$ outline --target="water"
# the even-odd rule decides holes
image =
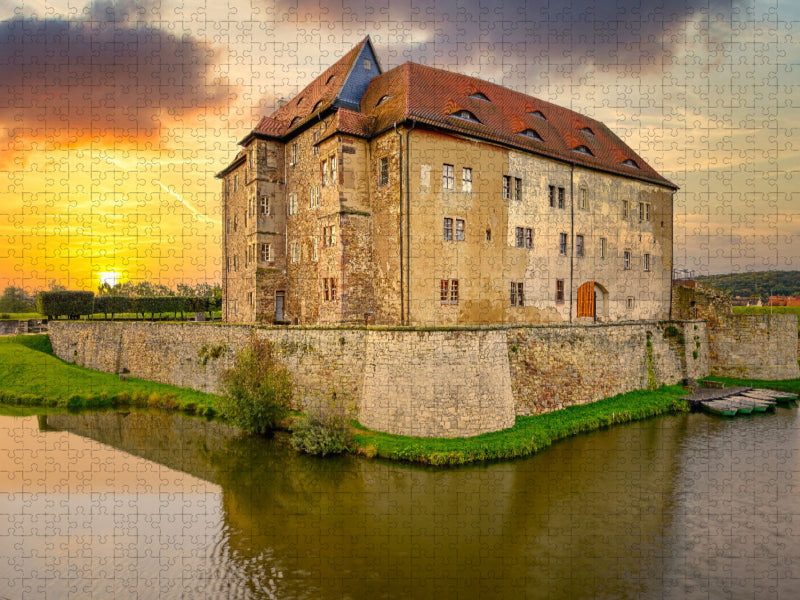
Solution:
[[[0,418],[0,598],[589,598],[800,598],[800,518],[798,410],[778,409],[777,414],[726,421],[698,414],[661,418],[571,438],[527,460],[442,470],[347,457],[319,459],[296,454],[281,441],[239,438],[226,425],[158,411]]]

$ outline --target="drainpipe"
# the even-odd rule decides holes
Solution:
[[[400,259],[400,274],[401,326],[405,324],[404,301],[404,268],[403,255],[404,251],[403,236],[403,146],[402,133],[397,131],[397,124],[395,121],[394,126],[395,133],[398,137],[399,151],[399,205],[400,213],[399,217]]]
[[[574,250],[574,199],[573,195],[574,189],[574,163],[571,163],[570,200],[570,217],[571,221],[570,226],[570,269],[569,310],[569,322],[572,323],[573,317],[573,281],[574,261],[575,257]]]
[[[669,294],[670,298],[669,305],[669,321],[673,321],[673,279],[674,257],[674,191],[671,196],[671,221],[672,219],[671,228],[671,242],[672,248],[670,265],[669,270]]]
[[[411,128],[407,130],[406,139],[406,231],[407,238],[406,250],[407,254],[406,261],[407,275],[406,279],[407,291],[406,295],[407,307],[406,315],[407,325],[410,325],[410,268],[410,176],[410,137],[411,131],[416,127],[416,122],[413,118]]]

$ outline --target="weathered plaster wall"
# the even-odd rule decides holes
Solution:
[[[798,366],[797,325],[797,316],[789,314],[771,315],[727,315],[718,317],[718,324],[709,330],[709,356],[711,373],[715,375],[748,378],[771,379],[783,379],[800,377]]]

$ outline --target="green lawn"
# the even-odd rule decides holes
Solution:
[[[24,313],[0,313],[0,320],[20,320],[39,319],[43,318],[41,314],[34,312],[28,312]]]
[[[212,415],[217,412],[219,398],[214,395],[168,385],[135,379],[120,381],[118,375],[91,370],[67,363],[53,355],[49,337],[45,335],[27,335],[0,338],[0,402],[13,405],[89,408],[121,406],[149,406],[179,410],[204,415]]]
[[[687,394],[682,386],[666,386],[654,391],[635,391],[585,405],[576,406],[538,416],[517,417],[515,425],[509,429],[468,438],[441,439],[433,438],[415,438],[379,433],[357,426],[354,437],[359,453],[369,456],[378,456],[390,459],[411,461],[434,465],[454,465],[477,461],[514,458],[528,456],[540,451],[559,439],[618,423],[623,423],[647,418],[662,414],[688,411],[688,404],[679,398]]]

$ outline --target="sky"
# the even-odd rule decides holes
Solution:
[[[263,116],[294,95],[368,34],[384,70],[412,61],[481,78],[569,108],[604,122],[660,173],[681,187],[675,196],[675,267],[702,274],[800,268],[800,3],[696,0],[594,2],[590,0],[439,2],[399,0],[313,2],[306,0],[98,2],[0,0],[0,290],[11,284],[35,291],[56,283],[72,289],[96,289],[101,282],[148,281],[169,285],[221,281],[220,181],[213,177],[235,156],[237,144]]]

